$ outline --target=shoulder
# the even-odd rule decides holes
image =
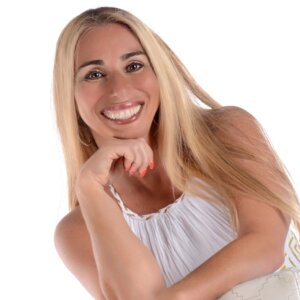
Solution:
[[[88,232],[86,227],[79,207],[76,207],[64,217],[60,220],[56,227],[54,235],[54,240],[57,251],[63,261],[70,270],[74,273],[74,271],[77,272],[77,265],[73,262],[78,260],[79,256],[78,255],[79,251],[82,254],[89,255],[91,249]],[[82,260],[86,258],[81,256]]]
[[[92,295],[98,297],[97,299],[103,299],[98,282],[98,275],[91,244],[90,237],[79,207],[76,207],[64,217],[59,222],[56,227],[54,236],[55,246],[59,255],[66,266],[75,276]]]
[[[234,164],[255,178],[269,190],[282,199],[288,199],[290,196],[286,179],[284,172],[284,166],[269,140],[267,135],[259,121],[249,112],[239,107],[233,106],[226,106],[219,109],[214,112],[217,128],[215,132],[216,137],[220,140],[230,154]],[[261,219],[260,226],[266,226],[264,220],[273,219],[275,225],[275,219],[280,223],[275,216],[278,212],[266,204],[255,201],[250,201],[253,195],[246,196],[237,194],[235,198],[235,202],[238,212],[244,221],[246,220],[252,223],[258,222],[258,215],[261,215]],[[285,225],[289,223],[289,218],[285,218]]]
[[[254,117],[245,109],[241,107],[237,106],[223,106],[219,108],[211,109],[211,110],[214,114],[216,116],[220,118],[229,116],[239,118],[250,118],[254,119]]]
[[[217,109],[212,110],[213,119],[220,124],[220,129],[224,129],[228,130],[229,128],[232,130],[245,130],[245,128],[248,133],[259,130],[261,126],[258,121],[251,113],[244,109],[240,107],[236,106],[224,106]]]
[[[81,234],[85,233],[86,230],[83,218],[79,207],[76,207],[60,220],[56,227],[55,232],[55,244],[59,251],[62,247],[66,246],[66,242],[71,242],[74,238],[76,241],[76,237]]]
[[[283,165],[275,150],[270,142],[266,133],[261,125],[252,114],[242,108],[234,106],[226,106],[213,113],[217,129],[214,134],[221,143],[227,154],[226,158],[230,158],[234,165],[240,167],[269,188],[274,191],[274,185],[283,184],[282,179],[280,175],[282,170]],[[274,181],[267,183],[266,174],[269,174],[269,180]]]
[[[254,153],[266,155],[270,158],[274,156],[275,152],[271,148],[268,137],[263,127],[257,119],[248,111],[238,106],[225,106],[220,108],[211,110],[210,120],[212,120],[215,136],[224,144],[243,148],[254,152]]]

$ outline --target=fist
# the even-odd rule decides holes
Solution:
[[[91,180],[95,181],[102,186],[105,186],[109,181],[109,179],[113,162],[121,158],[123,159],[123,167],[125,172],[129,172],[132,175],[138,172],[141,177],[142,177],[146,174],[147,168],[153,169],[154,165],[153,160],[153,151],[143,138],[133,139],[120,139],[112,138],[101,145],[99,149],[88,159],[82,167],[79,173],[76,184],[81,184],[81,182],[85,182]]]

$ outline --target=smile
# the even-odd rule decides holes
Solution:
[[[142,105],[140,104],[136,105],[136,106],[118,110],[104,110],[102,113],[105,117],[111,120],[116,120],[114,121],[122,120],[120,121],[128,120],[132,118],[139,113],[142,107]]]

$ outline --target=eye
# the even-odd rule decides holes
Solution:
[[[143,68],[144,65],[141,63],[134,62],[130,64],[126,67],[126,71],[129,72],[134,72],[140,70],[142,68]]]
[[[87,80],[95,80],[103,77],[105,75],[102,72],[98,71],[93,71],[89,73],[85,76],[86,81]]]

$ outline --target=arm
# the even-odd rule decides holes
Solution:
[[[144,141],[126,141],[122,140],[103,147],[91,157],[83,167],[78,177],[76,187],[76,191],[80,205],[81,211],[86,224],[91,241],[92,249],[95,260],[98,276],[99,284],[105,296],[109,299],[128,299],[132,300],[137,299],[143,299],[147,300],[164,287],[164,281],[158,265],[153,255],[132,232],[124,219],[118,206],[114,200],[109,196],[104,187],[108,180],[112,162],[120,157],[124,157],[125,164],[124,168],[128,168],[134,161],[134,168],[140,171],[148,165],[152,158],[152,153]]]
[[[222,249],[202,265],[179,282],[162,292],[162,299],[167,299],[169,293],[181,294],[181,299],[192,300],[209,300],[216,299],[233,287],[240,283],[272,272],[278,269],[284,261],[284,244],[290,220],[276,209],[244,195],[239,195],[235,193],[234,198],[240,223],[237,239]],[[228,121],[228,116],[221,125],[224,130],[220,132],[218,137],[222,140],[227,141],[241,145],[258,152],[263,155],[266,160],[275,164],[275,158],[269,149],[263,136],[255,123],[246,112],[240,109],[232,108],[227,108],[226,114],[230,114],[231,122],[239,125],[239,129],[247,136],[246,140],[241,137],[238,131],[231,126]],[[248,161],[236,158],[236,162],[242,165],[255,176],[271,190],[283,199],[291,198],[285,188],[285,183],[280,177],[269,173],[267,168],[252,161]]]
[[[163,278],[157,263],[153,255],[133,233],[128,226],[119,208],[113,199],[102,189],[96,183],[95,185],[89,184],[85,193],[81,195],[81,208],[91,239],[92,247],[95,258],[98,273],[103,275],[99,278],[104,292],[107,289],[115,292],[116,299],[146,299],[164,286]]]
[[[59,255],[67,267],[93,297],[94,299],[101,300],[106,300],[100,287],[98,280],[98,273],[91,245],[90,237],[86,228],[86,226],[81,213],[80,207],[76,207],[61,220],[56,227],[55,234],[55,245]]]
[[[248,226],[246,224],[240,225],[244,228],[239,233],[239,237],[225,247],[203,264],[179,282],[162,292],[162,299],[170,299],[163,297],[168,297],[169,293],[180,295],[182,300],[213,300],[219,297],[239,283],[273,272],[281,266],[284,258],[283,251],[283,247],[287,230],[287,222],[284,222],[277,212],[271,208],[254,202],[239,209],[240,218],[243,213],[247,215],[252,215],[254,220],[252,224]],[[264,223],[268,223],[267,227]]]
[[[126,294],[137,292],[139,286],[146,286],[143,290],[146,294],[145,299],[160,289],[159,296],[152,298],[157,300],[192,299],[214,299],[239,283],[264,274],[272,272],[278,268],[283,258],[283,246],[289,220],[283,218],[275,209],[254,200],[236,196],[236,202],[241,222],[239,238],[228,245],[218,253],[178,283],[167,289],[162,285],[162,277],[158,270],[156,263],[151,255],[147,265],[140,266],[143,273],[138,272],[136,268],[132,269],[136,264],[136,250],[146,262],[149,257],[149,252],[130,231],[114,201],[108,201],[107,197],[100,200],[98,186],[93,196],[92,194],[90,199],[97,198],[97,200],[90,202],[82,198],[86,203],[81,203],[85,216],[86,223],[90,222],[88,235],[94,240],[92,252],[96,260],[98,259],[97,268],[93,266],[95,272],[85,271],[94,279],[93,274],[97,273],[99,282],[105,277],[106,293],[110,292],[108,299],[121,299]],[[272,186],[272,182],[267,183],[264,170],[259,170],[258,166],[249,165],[250,169],[274,190],[285,198],[283,191],[276,186]],[[119,219],[112,232],[117,232],[122,229],[124,239],[112,239],[109,233],[112,228],[104,228],[110,218],[114,220]],[[84,205],[101,205],[99,213],[110,210],[111,214],[95,219],[96,214],[92,206],[84,208]],[[146,269],[151,270],[154,278],[147,279],[143,274],[147,274]],[[108,253],[109,249],[126,249],[128,246],[131,251],[119,251]],[[93,218],[96,222],[103,222],[99,227],[93,225]],[[122,274],[118,274],[120,264],[128,267],[121,269]],[[120,298],[111,297],[113,291],[119,294]],[[105,238],[98,234],[98,230],[103,230]],[[109,245],[103,245],[101,241],[110,241]],[[111,262],[115,262],[115,258],[119,260],[117,264],[108,265]],[[87,264],[81,264],[81,270],[85,269]],[[133,243],[125,243],[128,239],[137,242]],[[101,268],[103,262],[106,267]],[[71,263],[73,266],[77,261]],[[130,269],[135,271],[130,273]]]

